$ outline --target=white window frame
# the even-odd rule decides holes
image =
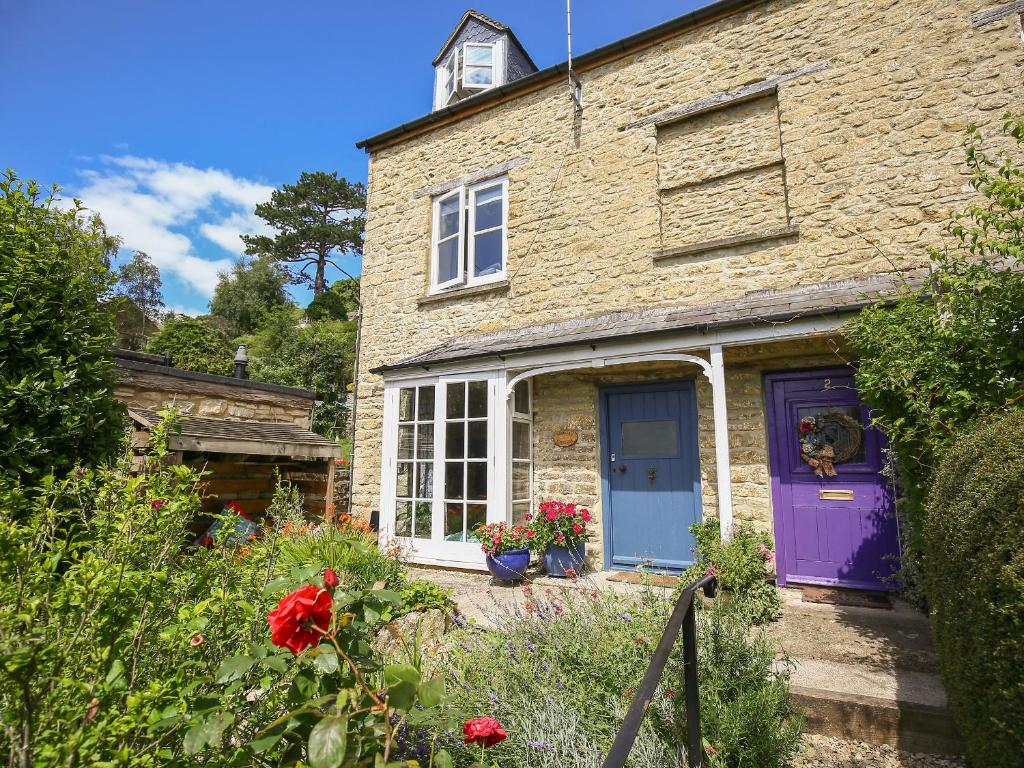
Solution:
[[[475,184],[468,188],[466,203],[468,210],[468,223],[466,235],[467,262],[467,271],[466,282],[468,286],[485,284],[504,280],[507,272],[508,240],[508,177],[502,177]],[[497,272],[487,275],[476,277],[475,243],[477,234],[484,234],[498,230],[502,231],[501,246],[501,267]],[[501,222],[498,226],[479,233],[475,232],[476,210],[476,196],[479,191],[499,187],[501,188]]]
[[[442,105],[448,105],[456,96],[459,89],[459,49],[456,47],[441,66],[442,73],[441,92]]]
[[[528,512],[533,512],[534,487],[533,468],[533,401],[532,380],[524,379],[517,385],[525,385],[528,393],[529,413],[522,413],[515,410],[515,393],[510,393],[508,407],[510,423],[508,445],[509,476],[508,489],[509,520],[515,523],[515,504],[529,504]],[[515,423],[522,423],[527,425],[529,434],[527,458],[515,458],[513,442]],[[527,496],[519,499],[515,498],[513,488],[514,468],[517,464],[526,465],[528,473]]]
[[[502,371],[494,370],[385,381],[381,474],[380,540],[383,547],[398,543],[405,558],[414,562],[485,569],[485,558],[477,542],[450,542],[444,540],[444,477],[447,389],[449,384],[464,385],[467,381],[484,380],[488,381],[487,501],[487,508],[486,519],[488,523],[508,521],[509,470],[508,451],[510,426],[506,393],[506,374]],[[432,535],[430,539],[395,537],[399,408],[400,389],[433,384],[435,388],[434,494],[432,501]]]
[[[431,292],[436,292],[464,284],[466,280],[465,269],[465,232],[466,228],[465,205],[465,187],[459,188],[434,199],[433,206],[432,242],[431,275]],[[458,200],[458,229],[457,234],[446,239],[457,238],[458,248],[458,256],[456,274],[452,279],[442,282],[438,281],[440,270],[439,255],[441,242],[440,237],[441,207],[443,203],[454,198]]]
[[[458,287],[472,287],[506,280],[508,265],[509,188],[507,175],[461,187],[433,198],[431,243],[430,294],[438,293]],[[475,243],[476,195],[479,191],[496,187],[501,187],[501,224],[480,234],[501,230],[501,268],[493,274],[475,277]],[[458,196],[460,210],[458,244],[460,256],[455,277],[439,283],[440,221],[441,204]]]
[[[462,55],[462,70],[460,78],[462,88],[473,90],[481,91],[489,89],[499,85],[497,60],[499,52],[497,44],[492,43],[467,42],[463,44]],[[467,63],[469,60],[467,51],[471,48],[486,48],[490,49],[491,55],[491,61],[489,67],[491,71],[491,82],[488,84],[471,84],[466,81],[465,71],[467,67],[478,67],[482,68],[486,65],[471,65]]]

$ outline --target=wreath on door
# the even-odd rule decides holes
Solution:
[[[858,453],[863,441],[863,432],[861,424],[856,420],[842,413],[831,411],[811,416],[806,416],[799,421],[798,427],[801,459],[807,463],[818,477],[834,477],[838,475],[834,465],[848,461]]]

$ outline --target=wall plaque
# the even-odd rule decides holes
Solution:
[[[563,448],[572,446],[576,444],[578,440],[578,431],[567,428],[556,431],[553,436],[553,440],[555,445]]]

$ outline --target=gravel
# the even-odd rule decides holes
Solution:
[[[890,746],[881,746],[852,741],[845,741],[818,735],[808,734],[803,737],[803,746],[800,753],[793,761],[793,768],[966,768],[962,759],[947,756],[902,752]]]

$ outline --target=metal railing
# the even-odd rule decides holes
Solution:
[[[622,724],[603,763],[601,768],[623,768],[636,738],[648,708],[655,694],[677,638],[682,629],[684,659],[683,678],[687,723],[687,760],[689,768],[702,768],[704,754],[701,732],[697,670],[696,623],[694,599],[697,590],[703,589],[705,595],[713,598],[717,590],[716,576],[705,576],[685,588],[677,601],[643,678],[634,695]]]

